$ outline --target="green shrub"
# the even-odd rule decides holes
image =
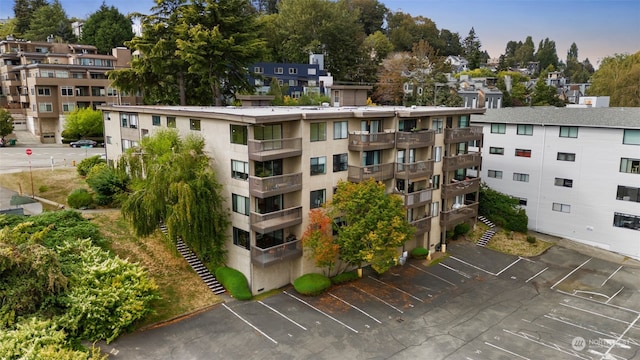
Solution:
[[[528,243],[535,244],[537,240],[535,236],[529,235],[528,235],[526,239]]]
[[[94,155],[96,156],[89,157],[84,159],[78,163],[77,168],[77,173],[81,176],[86,176],[93,167],[98,164],[105,163],[105,161],[101,159],[99,155]]]
[[[411,252],[411,257],[417,259],[424,259],[428,256],[429,252],[429,250],[423,247],[415,247]]]
[[[49,189],[50,188],[46,185],[41,185],[39,188],[39,192],[42,193],[47,192]]]
[[[71,192],[71,193],[67,198],[67,202],[70,207],[77,209],[83,209],[92,208],[94,203],[92,194],[90,194],[87,190],[83,188],[79,188]]]
[[[301,276],[294,280],[293,285],[297,292],[303,295],[311,296],[315,296],[320,294],[327,290],[331,285],[331,280],[327,277],[321,274],[314,273],[310,273]]]
[[[358,279],[358,275],[356,271],[351,271],[347,272],[344,272],[335,276],[330,279],[332,283],[337,285],[353,281]]]
[[[467,223],[463,223],[456,225],[454,229],[454,236],[458,236],[467,234],[470,230],[471,228],[469,224]]]
[[[106,163],[98,163],[91,168],[87,175],[86,180],[87,183],[96,194],[96,202],[100,205],[109,205],[116,202],[119,194],[124,193],[129,183],[129,179],[127,175],[121,175],[121,173],[107,165]]]
[[[239,300],[251,300],[252,295],[248,285],[248,281],[243,273],[235,269],[227,267],[220,267],[215,270],[215,275],[217,279],[233,297]]]

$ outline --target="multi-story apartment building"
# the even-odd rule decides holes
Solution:
[[[130,66],[131,54],[130,50],[125,48],[115,48],[111,55],[98,55],[95,46],[56,43],[52,40],[45,42],[33,42],[9,38],[0,42],[0,106],[8,108],[16,121],[18,130],[28,130],[39,137],[43,143],[60,142],[63,128],[65,115],[77,108],[95,107],[104,104],[137,104],[141,102],[141,97],[136,97],[121,93],[111,86],[111,82],[106,75],[106,71]]]
[[[408,221],[416,227],[416,236],[404,246],[407,251],[419,245],[434,250],[445,238],[445,232],[464,222],[473,223],[477,216],[481,158],[480,147],[469,147],[470,141],[479,146],[482,141],[481,127],[470,126],[470,115],[484,113],[483,109],[431,107],[256,107],[252,108],[144,106],[101,106],[104,116],[107,155],[111,159],[117,159],[126,149],[138,145],[141,138],[161,128],[176,128],[182,134],[197,132],[203,136],[230,211],[232,224],[228,236],[228,265],[241,271],[248,277],[253,294],[288,284],[304,273],[319,271],[303,254],[300,238],[306,227],[309,210],[320,206],[330,199],[339,180],[359,182],[372,178],[385,184],[388,191],[403,197]]]
[[[629,108],[585,107],[581,108],[523,107],[488,110],[484,116],[472,118],[472,124],[483,126],[484,130],[482,178],[491,188],[518,198],[528,216],[530,229],[599,247],[635,258],[640,258],[640,152],[640,108]]]

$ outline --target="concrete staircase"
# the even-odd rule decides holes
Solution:
[[[221,294],[225,292],[224,288],[197,257],[181,238],[177,238],[176,245],[177,249],[187,262],[214,294]],[[166,225],[160,225],[160,230],[167,235],[168,231]]]
[[[483,216],[478,216],[478,220],[485,224],[485,225],[489,226],[489,229],[484,233],[480,239],[476,244],[477,245],[483,247],[485,247],[487,244],[495,234],[496,233],[495,224],[494,224],[488,219]]]

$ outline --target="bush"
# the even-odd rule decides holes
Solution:
[[[80,188],[73,191],[67,198],[67,202],[70,207],[77,209],[85,209],[93,207],[93,197],[85,188]]]
[[[48,191],[49,189],[50,188],[46,185],[41,185],[39,188],[39,192],[42,193],[44,193]]]
[[[301,276],[294,280],[293,285],[297,292],[303,295],[311,296],[315,296],[320,294],[327,290],[331,285],[331,280],[327,277],[321,274],[314,273],[310,273]]]
[[[330,279],[332,283],[337,285],[353,281],[358,279],[358,275],[356,271],[351,271],[347,272],[344,272],[335,276]]]
[[[119,194],[124,193],[129,182],[128,176],[122,175],[117,171],[109,166],[105,163],[98,163],[91,168],[87,175],[86,180],[87,183],[96,194],[96,202],[100,205],[109,205],[115,202]]]
[[[220,267],[215,270],[215,275],[217,279],[233,297],[239,300],[250,300],[252,296],[247,280],[243,273],[235,269],[227,267]]]
[[[535,244],[537,240],[535,236],[529,235],[528,235],[526,239],[530,244]]]
[[[424,259],[428,256],[429,252],[429,250],[423,247],[415,247],[411,252],[411,257],[417,259]]]
[[[98,155],[86,158],[78,163],[77,168],[77,173],[81,176],[87,176],[87,175],[94,166],[101,163],[105,163],[105,161]]]

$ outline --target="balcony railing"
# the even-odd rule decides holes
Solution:
[[[351,133],[349,136],[349,144],[348,149],[352,151],[370,151],[375,150],[390,149],[394,147],[396,133],[383,133],[361,134]]]
[[[289,138],[287,139],[259,140],[248,140],[249,159],[256,161],[266,161],[291,157],[302,155],[302,138]]]
[[[394,167],[395,163],[386,163],[388,164],[383,164],[364,166],[348,166],[348,180],[354,182],[360,182],[372,178],[379,181],[382,181],[390,179],[394,177]]]
[[[418,148],[431,146],[435,145],[435,130],[423,130],[416,132],[396,132],[396,148]]]
[[[476,217],[478,213],[478,202],[474,202],[467,205],[464,205],[456,209],[445,211],[440,212],[440,225],[448,230],[453,229],[457,225],[463,222],[468,219]]]
[[[260,198],[264,198],[291,192],[301,190],[302,186],[302,173],[296,173],[292,174],[287,174],[278,176],[262,177],[249,176],[249,187],[251,195]]]
[[[432,201],[432,189],[426,189],[407,194],[404,194],[404,206],[409,208],[426,205]]]
[[[414,226],[416,229],[415,235],[423,234],[430,231],[431,229],[431,221],[432,217],[430,216],[425,216],[425,217],[411,221],[410,224]]]
[[[444,128],[444,140],[445,144],[465,142],[476,140],[483,140],[483,126],[469,126],[471,127],[459,128]]]
[[[302,207],[300,206],[263,214],[252,212],[250,214],[251,226],[252,230],[262,233],[266,233],[285,228],[291,226],[299,224],[302,222]]]
[[[454,156],[445,156],[443,164],[443,171],[452,171],[458,169],[462,169],[471,168],[476,166],[480,166],[482,162],[482,157],[480,153],[474,153],[462,154]]]
[[[479,189],[480,182],[480,178],[476,178],[472,179],[458,181],[448,184],[442,186],[442,199],[449,199],[454,197],[460,195],[477,192]]]
[[[295,240],[264,249],[254,246],[251,250],[251,259],[253,264],[264,267],[284,261],[296,258],[301,257],[303,253],[301,241],[299,240]]]
[[[408,180],[408,179],[427,178],[431,177],[434,172],[434,160],[428,160],[424,161],[420,161],[412,163],[395,163],[395,176],[396,178]]]

